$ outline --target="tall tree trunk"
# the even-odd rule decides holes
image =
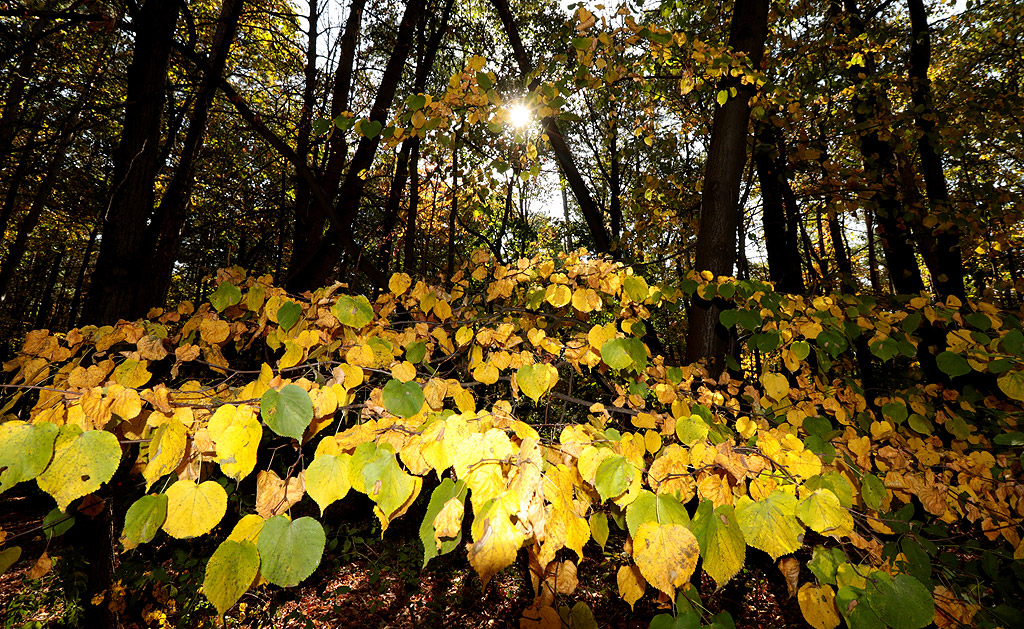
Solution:
[[[317,72],[317,51],[319,30],[320,0],[308,0],[309,14],[307,19],[308,26],[302,102],[297,128],[296,153],[305,166],[309,167],[313,112],[316,106],[316,97],[315,92]],[[295,190],[294,229],[293,242],[297,244],[317,241],[322,237],[324,222],[323,213],[313,205],[311,191],[308,186],[298,185]],[[296,246],[292,251],[293,263],[302,257],[300,253],[303,249]],[[339,132],[333,135],[344,135]]]
[[[784,190],[788,185],[788,165],[780,146],[781,134],[770,119],[756,125],[756,138],[754,157],[761,191],[762,205],[762,221],[767,252],[770,279],[779,291],[787,293],[803,293],[805,288],[799,253],[795,220],[791,222],[788,215],[796,213],[787,211]]]
[[[190,203],[199,158],[204,142],[210,109],[234,39],[245,0],[224,0],[221,6],[219,21],[213,42],[211,58],[202,70],[203,77],[198,89],[176,170],[146,231],[144,248],[151,252],[153,275],[150,281],[142,285],[144,292],[139,298],[144,307],[162,306],[166,299],[180,243],[181,233]]]
[[[931,214],[937,221],[934,229],[926,233],[926,239],[933,251],[936,265],[931,271],[936,290],[940,296],[954,295],[961,298],[965,298],[964,273],[959,230],[953,219],[949,201],[948,187],[942,163],[941,147],[936,114],[931,93],[931,85],[928,73],[931,52],[929,28],[926,9],[922,0],[907,0],[911,19],[910,73],[912,101],[914,105],[915,121],[919,134],[918,146]],[[922,224],[922,232],[927,229]]]
[[[906,222],[905,209],[898,195],[896,158],[894,150],[888,139],[884,138],[879,129],[885,110],[878,88],[865,80],[875,73],[875,62],[873,53],[864,52],[864,66],[852,66],[849,73],[851,81],[856,88],[851,105],[860,135],[860,148],[864,165],[865,178],[874,190],[871,202],[881,235],[881,242],[891,280],[897,292],[903,294],[916,294],[923,290],[924,286]],[[865,30],[855,0],[844,0],[851,38],[859,37]]]
[[[316,246],[303,247],[309,254],[298,260],[294,260],[286,285],[292,292],[302,292],[325,284],[339,261],[343,247],[356,247],[352,241],[352,228],[366,184],[362,172],[371,167],[380,142],[380,133],[372,138],[364,137],[359,141],[338,194],[338,203],[335,209],[339,222],[332,221],[326,237]],[[411,49],[415,27],[424,8],[424,0],[409,0],[396,34],[395,45],[385,67],[369,116],[370,120],[386,126],[388,112],[393,102],[406,60]],[[361,267],[370,266],[361,254],[359,258]],[[374,281],[380,283],[382,274],[376,269]]]
[[[448,242],[446,264],[445,278],[446,282],[450,284],[454,271],[455,249],[455,235],[456,223],[458,215],[458,178],[459,174],[458,131],[456,130],[453,141],[452,176],[451,199],[448,226],[448,234],[449,238]]]
[[[736,246],[740,184],[745,163],[750,109],[749,101],[755,93],[754,85],[741,83],[738,77],[729,76],[721,81],[718,90],[736,89],[736,94],[715,110],[709,151],[705,171],[695,263],[695,269],[709,272],[714,276],[732,275],[736,259]],[[696,298],[691,304],[687,337],[686,361],[690,363],[703,359],[709,359],[712,376],[721,373],[725,366],[725,356],[730,346],[730,333],[719,322],[719,316],[724,304]],[[759,68],[763,53],[767,31],[769,0],[736,0],[731,22],[729,44],[733,50],[748,57],[752,68]]]
[[[612,239],[608,234],[601,211],[595,202],[576,164],[575,159],[559,128],[555,118],[550,116],[543,119],[541,123],[563,174],[581,210],[597,251],[601,253],[610,253],[613,249]],[[507,0],[491,0],[492,5],[498,14],[511,45],[521,73],[524,79],[533,72],[534,68],[531,60],[525,49],[518,29]]]
[[[114,156],[114,176],[110,202],[104,217],[101,246],[85,309],[85,319],[95,324],[112,323],[121,318],[135,318],[145,314],[147,306],[139,300],[141,288],[152,276],[147,254],[143,246],[146,224],[153,210],[155,179],[159,169],[160,125],[166,94],[165,88],[169,57],[180,5],[177,1],[146,0],[134,22],[135,40],[132,61],[128,70],[125,118],[119,145]]]

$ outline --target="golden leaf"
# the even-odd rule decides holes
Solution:
[[[834,629],[840,625],[840,617],[835,602],[835,595],[830,585],[815,586],[807,582],[800,589],[798,595],[799,605],[805,619],[814,629]]]
[[[636,601],[642,597],[646,586],[646,580],[641,573],[637,566],[632,566],[624,565],[619,568],[617,574],[617,580],[619,595],[633,608]]]
[[[647,522],[639,526],[633,541],[633,554],[634,560],[641,573],[648,582],[671,598],[675,596],[675,589],[686,583],[694,571],[699,555],[698,543],[692,532],[685,526],[677,524],[662,525],[655,522]]]
[[[435,517],[432,523],[434,530],[434,537],[437,548],[441,550],[443,538],[455,538],[460,534],[464,515],[464,502],[455,496],[447,501]]]
[[[290,478],[287,485],[274,471],[260,471],[257,476],[256,512],[262,517],[267,518],[284,513],[302,498],[305,492],[304,472],[302,472],[297,476]]]

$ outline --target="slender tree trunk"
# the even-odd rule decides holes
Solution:
[[[317,51],[319,28],[320,0],[309,0],[308,27],[302,105],[297,126],[296,152],[305,167],[309,167],[313,111],[316,105],[315,91],[317,72]],[[308,243],[319,242],[323,235],[324,215],[314,204],[309,186],[299,185],[295,189],[294,230],[293,243]],[[292,265],[301,260],[303,248],[295,247],[292,252]],[[339,132],[333,135],[344,135]]]
[[[803,293],[805,289],[794,223],[791,227],[785,201],[784,188],[788,186],[788,166],[780,149],[778,130],[770,120],[756,125],[757,135],[754,156],[760,185],[762,202],[762,221],[767,252],[770,279],[779,291],[787,293]]]
[[[75,326],[79,324],[79,313],[85,277],[87,272],[100,228],[100,223],[98,220],[90,232],[89,238],[76,279],[74,294],[69,308],[68,323],[69,326]]]
[[[869,207],[865,209],[865,223],[867,235],[866,243],[868,258],[869,275],[872,292],[877,295],[882,293],[877,259],[874,224],[874,216]]]
[[[737,205],[746,154],[750,107],[749,101],[756,91],[752,85],[741,83],[737,77],[726,77],[718,89],[736,89],[736,94],[715,110],[710,145],[705,172],[695,263],[696,270],[709,271],[714,276],[732,276],[736,258]],[[702,359],[709,359],[712,375],[716,376],[725,369],[725,356],[730,346],[730,333],[719,322],[719,315],[725,304],[697,299],[691,303],[685,361],[692,363]],[[767,31],[769,0],[736,0],[731,23],[729,45],[738,53],[747,55],[753,69],[760,67]]]
[[[181,233],[190,203],[199,158],[204,142],[210,110],[238,25],[244,0],[223,0],[218,26],[214,37],[211,58],[202,71],[203,75],[183,143],[177,168],[146,231],[146,249],[151,252],[153,275],[150,281],[142,285],[145,292],[138,298],[144,307],[162,306],[166,299],[180,243]]]
[[[114,177],[110,203],[103,219],[103,238],[85,309],[85,318],[94,324],[112,323],[121,318],[134,318],[144,315],[147,307],[138,299],[142,286],[151,276],[148,253],[143,247],[145,227],[153,209],[155,179],[159,169],[160,132],[169,57],[180,4],[163,0],[146,0],[134,22],[136,34],[132,62],[128,71],[125,119],[120,142],[114,157]]]
[[[564,176],[578,203],[598,253],[610,253],[613,249],[612,239],[608,234],[601,211],[595,202],[576,164],[575,159],[558,126],[556,119],[552,117],[547,117],[540,121]],[[492,5],[498,14],[511,45],[521,73],[524,78],[533,72],[533,65],[526,51],[507,0],[491,0]]]
[[[907,0],[911,19],[910,75],[916,125],[919,133],[918,146],[931,214],[937,221],[934,229],[928,230],[922,224],[922,229],[934,254],[936,265],[932,272],[936,290],[940,296],[954,295],[961,298],[965,297],[964,272],[959,229],[954,221],[949,203],[948,187],[942,163],[941,147],[936,114],[931,93],[931,85],[928,73],[931,52],[930,35],[926,9],[922,0]]]
[[[449,238],[448,242],[445,280],[449,285],[454,272],[455,250],[455,233],[458,214],[458,180],[459,172],[458,131],[454,133],[453,146],[452,181],[450,208],[448,226],[448,232]]]
[[[371,166],[380,142],[380,133],[372,138],[364,137],[359,141],[338,194],[338,203],[335,211],[340,221],[336,223],[332,220],[327,236],[315,247],[309,247],[310,254],[298,261],[294,260],[286,285],[292,292],[302,292],[325,284],[340,259],[344,246],[355,246],[352,242],[352,228],[366,184],[362,173]],[[387,116],[394,99],[406,60],[411,49],[415,27],[424,8],[424,0],[409,0],[396,34],[395,46],[384,70],[369,117],[383,126],[387,124]],[[360,270],[372,266],[360,255]],[[375,268],[374,282],[386,281]]]
[[[420,196],[419,158],[420,150],[420,137],[412,138],[409,170],[410,184],[409,205],[407,213],[404,240],[404,258],[402,267],[407,273],[415,268],[416,254],[416,226]]]
[[[905,220],[905,209],[899,198],[895,152],[888,139],[884,138],[879,129],[885,111],[878,88],[865,80],[875,73],[874,54],[867,52],[863,55],[864,66],[852,66],[849,76],[856,89],[852,104],[854,118],[860,131],[860,148],[864,164],[865,178],[875,191],[871,199],[881,236],[881,242],[891,280],[897,292],[903,294],[916,294],[925,289]],[[858,37],[865,30],[855,0],[844,0],[852,37]]]

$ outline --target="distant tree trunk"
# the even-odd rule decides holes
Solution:
[[[343,182],[339,189],[336,211],[338,222],[332,220],[327,235],[314,246],[310,244],[307,249],[308,253],[299,259],[293,259],[286,285],[291,292],[302,292],[325,284],[339,261],[344,246],[352,246],[352,228],[366,184],[362,173],[372,165],[381,139],[379,134],[371,138],[365,137],[361,138],[353,155]],[[386,65],[369,116],[370,120],[386,126],[388,112],[393,102],[412,44],[415,27],[424,8],[424,0],[409,0],[396,34],[394,47]],[[369,265],[360,254],[360,265]],[[381,274],[377,270],[375,280],[380,282]],[[299,242],[294,249],[299,250]]]
[[[416,256],[416,227],[420,194],[419,160],[420,148],[420,137],[412,138],[413,142],[411,149],[409,170],[410,184],[409,205],[406,220],[406,225],[404,237],[404,258],[402,268],[407,273],[415,268]]]
[[[780,292],[791,293],[804,293],[805,287],[800,261],[795,208],[787,208],[785,188],[789,187],[788,176],[788,164],[781,146],[781,137],[773,122],[769,120],[756,125],[757,133],[754,156],[761,191],[762,205],[762,221],[768,260],[770,278]]]
[[[0,111],[0,168],[4,167],[4,162],[10,154],[14,139],[17,132],[22,102],[27,84],[28,78],[34,75],[33,69],[42,33],[50,23],[50,19],[41,18],[34,20],[31,28],[29,41],[22,52],[16,67],[9,73],[7,87],[3,97],[4,106]]]
[[[882,292],[877,259],[874,222],[874,216],[869,207],[865,209],[865,224],[867,235],[866,242],[868,258],[869,275],[872,292],[877,295]]]
[[[603,253],[610,253],[613,248],[612,240],[607,231],[601,211],[595,202],[576,164],[574,157],[559,128],[556,119],[550,116],[542,119],[541,124],[548,137],[553,152],[565,178],[576,199],[598,252]],[[521,73],[524,78],[534,71],[533,65],[526,51],[507,0],[491,0],[492,5],[498,14],[510,43]]]
[[[622,213],[621,204],[621,185],[620,162],[617,150],[617,126],[613,126],[611,130],[610,147],[610,167],[609,190],[610,197],[609,209],[611,228],[611,236],[614,242],[618,242],[621,236]]]
[[[964,272],[959,229],[952,220],[947,183],[942,163],[941,149],[936,113],[934,108],[928,71],[930,63],[930,30],[923,0],[907,0],[911,19],[910,72],[912,101],[914,105],[915,123],[920,134],[918,145],[924,179],[931,213],[938,221],[934,229],[930,230],[922,226],[928,246],[933,250],[936,266],[931,270],[936,290],[940,296],[954,295],[961,298],[965,297]]]
[[[223,0],[219,21],[213,42],[211,58],[202,71],[203,77],[198,89],[176,170],[146,231],[145,248],[151,252],[153,275],[150,281],[143,284],[144,292],[139,298],[143,307],[161,306],[166,299],[180,243],[181,233],[190,203],[199,158],[204,142],[210,110],[236,32],[244,0]]]
[[[76,279],[75,288],[71,303],[69,307],[68,320],[68,326],[75,326],[79,324],[79,313],[85,278],[100,228],[100,223],[98,220],[90,232],[88,241]]]
[[[136,318],[145,314],[147,307],[139,298],[143,284],[151,280],[151,268],[143,246],[146,223],[153,211],[155,178],[160,167],[160,123],[166,95],[165,90],[168,64],[180,3],[166,0],[146,0],[134,21],[135,39],[132,61],[128,69],[125,117],[120,142],[114,156],[114,176],[110,202],[103,219],[102,241],[85,309],[85,320],[97,324],[112,323],[121,318]]]
[[[695,263],[697,271],[709,271],[714,276],[732,275],[736,259],[736,248],[739,193],[746,153],[750,109],[749,100],[756,93],[753,85],[740,83],[739,78],[730,76],[722,80],[718,90],[735,88],[738,92],[715,110],[709,151],[705,171]],[[719,322],[719,316],[724,304],[697,299],[691,303],[687,336],[686,361],[691,363],[708,358],[712,375],[720,374],[725,369],[725,356],[730,346],[730,334]],[[769,0],[737,0],[734,7],[730,29],[729,44],[735,52],[749,56],[751,68],[759,68],[763,53],[767,31]]]
[[[865,178],[875,191],[871,200],[881,235],[881,242],[891,280],[898,294],[916,294],[925,289],[905,220],[905,209],[898,195],[896,157],[892,145],[880,132],[878,124],[885,111],[877,88],[865,80],[876,72],[873,54],[865,52],[863,66],[852,66],[849,75],[856,90],[851,104],[855,120],[860,131],[860,148],[864,164]],[[855,0],[844,0],[852,37],[858,37],[864,30],[863,22]]]
[[[458,131],[454,133],[453,146],[452,169],[452,182],[450,208],[448,226],[448,234],[449,236],[446,263],[445,280],[450,286],[454,271],[455,249],[455,231],[458,214],[458,206],[457,202],[458,196],[459,156],[458,148],[459,144]]]

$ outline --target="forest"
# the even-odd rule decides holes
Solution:
[[[879,629],[1024,626],[1024,204],[1024,5],[1008,0],[608,0],[606,4],[536,0],[0,0],[0,623],[4,627],[232,627],[501,626],[544,629],[793,627]]]

